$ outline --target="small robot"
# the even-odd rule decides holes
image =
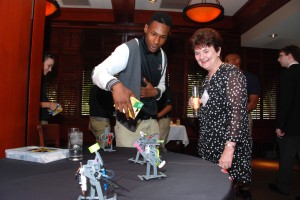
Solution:
[[[158,147],[162,141],[158,140],[158,134],[148,135],[142,132],[140,132],[141,136],[139,140],[137,140],[134,144],[137,150],[137,153],[135,159],[131,158],[129,160],[135,162],[133,163],[137,163],[142,164],[147,163],[146,171],[146,175],[138,175],[138,177],[142,180],[147,180],[157,178],[163,178],[167,176],[161,172],[158,175],[157,171],[157,167],[162,168],[165,164],[166,162],[160,159],[159,151]],[[153,172],[152,176],[150,173],[151,169],[151,165],[153,168],[152,170]],[[139,159],[141,154],[143,156],[143,160]]]
[[[113,143],[114,135],[113,133],[109,133],[108,131],[108,127],[105,128],[105,132],[101,137],[102,143],[101,148],[105,151],[110,151],[108,152],[115,151],[114,149],[113,151]]]
[[[81,185],[82,195],[79,195],[78,200],[84,200],[88,199],[93,200],[95,199],[100,200],[117,200],[117,195],[113,192],[112,197],[108,198],[106,194],[109,186],[112,186],[113,190],[118,189],[126,189],[111,180],[114,175],[113,170],[108,170],[103,167],[103,161],[98,151],[100,147],[98,143],[97,143],[89,147],[89,151],[96,154],[94,161],[89,159],[86,165],[79,164],[81,165],[76,173],[76,178],[79,177],[79,184]],[[105,190],[103,195],[102,187]],[[88,186],[90,186],[88,193]],[[89,182],[91,184],[88,184],[88,180]]]

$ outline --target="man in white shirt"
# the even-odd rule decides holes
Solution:
[[[133,147],[133,143],[140,137],[140,130],[147,134],[159,133],[158,123],[156,118],[157,110],[156,100],[160,98],[165,89],[165,76],[167,64],[167,59],[165,53],[161,48],[165,43],[170,33],[172,22],[171,18],[166,13],[155,13],[144,27],[145,36],[140,39],[133,39],[117,47],[114,52],[94,69],[92,76],[93,82],[101,88],[112,92],[116,111],[116,124],[115,128],[116,146],[121,147]],[[130,97],[134,97],[140,100],[144,105],[136,118],[129,117],[129,112],[133,114],[134,110],[131,104]],[[113,76],[118,74],[119,79]]]

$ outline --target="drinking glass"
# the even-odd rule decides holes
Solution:
[[[69,142],[68,140],[69,146],[69,158],[70,160],[75,161],[82,160],[83,156],[82,152],[83,138],[83,132],[79,131],[73,131],[69,133]]]
[[[69,133],[74,132],[79,132],[79,128],[69,128]]]
[[[79,128],[77,128],[71,127],[73,128],[68,128],[68,148],[70,148],[70,134],[73,132],[79,132]]]
[[[199,116],[199,110],[200,106],[199,101],[199,86],[194,85],[192,86],[192,90],[193,106],[193,114],[195,117]]]

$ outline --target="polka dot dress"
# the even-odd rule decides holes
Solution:
[[[222,64],[216,73],[212,76],[210,80],[206,77],[203,82],[200,93],[201,95],[206,90],[208,94],[209,98],[206,104],[201,106],[199,118],[199,129],[198,152],[201,158],[210,161],[214,163],[218,163],[224,148],[225,140],[236,142],[236,146],[232,166],[228,171],[233,180],[243,183],[251,181],[251,166],[252,144],[252,139],[250,133],[246,108],[247,102],[246,79],[240,70],[233,66],[225,63]]]

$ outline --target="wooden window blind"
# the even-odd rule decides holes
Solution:
[[[188,100],[192,95],[192,89],[191,91],[192,85],[198,85],[200,88],[202,85],[202,83],[207,73],[204,69],[201,68],[195,60],[196,59],[194,59],[190,61],[190,64],[188,68],[188,74],[187,78],[188,82],[187,88],[188,94]],[[187,104],[187,117],[193,117],[193,111]]]
[[[91,78],[91,74],[94,68],[110,55],[118,45],[122,44],[122,34],[116,31],[113,35],[112,33],[104,30],[84,30],[84,41],[82,47],[83,66],[82,75],[82,80],[81,91],[82,95],[81,102],[81,115],[89,115],[89,98],[90,88],[92,87],[93,83]]]

